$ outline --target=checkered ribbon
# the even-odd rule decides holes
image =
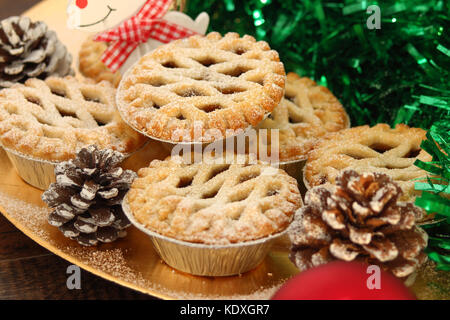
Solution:
[[[111,44],[104,53],[102,57],[102,62],[113,72],[117,71],[125,62],[131,54],[141,43],[145,43],[150,37],[163,43],[167,43],[174,40],[183,38],[198,34],[191,30],[173,23],[161,19],[168,11],[173,0],[148,0],[139,12],[131,18],[123,22],[117,27],[106,31],[95,36],[93,40],[111,43]]]

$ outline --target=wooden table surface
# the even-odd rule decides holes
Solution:
[[[9,299],[50,299],[54,300],[71,299],[151,299],[151,297],[120,286],[91,274],[81,269],[81,289],[68,290],[66,283],[68,275],[67,270],[70,264],[37,244],[18,230],[0,214],[0,300]]]
[[[68,278],[67,269],[70,264],[37,244],[22,233],[0,214],[0,300],[9,299],[50,299],[54,300],[71,299],[153,299],[151,297],[120,286],[81,270],[81,289],[68,290],[66,283]],[[0,20],[13,15],[19,15],[30,7],[38,3],[38,0],[0,0]]]

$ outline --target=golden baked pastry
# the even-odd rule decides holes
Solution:
[[[90,35],[82,44],[79,53],[79,69],[82,75],[90,79],[92,79],[97,83],[105,80],[111,83],[116,88],[119,84],[121,79],[121,75],[118,71],[114,73],[110,71],[108,67],[105,66],[101,60],[103,54],[107,48],[107,43],[94,41]]]
[[[154,232],[176,239],[195,243],[216,244],[226,244],[254,240],[278,233],[286,229],[290,223],[294,213],[303,203],[295,180],[282,170],[262,163],[252,164],[248,162],[218,163],[206,161],[190,164],[181,161],[182,157],[176,156],[163,161],[155,160],[151,162],[150,166],[139,170],[138,175],[126,197],[127,205],[138,222]]]
[[[229,33],[222,37],[219,33],[213,32],[204,37],[197,35],[161,46],[142,58],[138,63],[127,72],[120,85],[117,98],[119,110],[125,121],[138,130],[152,137],[173,142],[187,141],[192,142],[210,142],[234,135],[233,130],[246,129],[252,125],[256,125],[281,101],[285,83],[285,72],[277,52],[272,50],[266,42],[261,41],[257,42],[253,37],[247,35],[241,38],[235,33]]]
[[[141,147],[147,139],[133,130],[122,121],[115,105],[115,89],[108,83],[92,84],[82,83],[72,77],[61,78],[51,77],[44,81],[36,79],[28,79],[25,84],[17,84],[10,88],[0,91],[0,141],[3,146],[31,157],[46,160],[57,161],[66,160],[74,157],[77,151],[82,147],[94,144],[101,148],[110,148],[126,154],[134,151]]]
[[[381,172],[389,175],[397,182],[404,192],[402,200],[411,200],[418,194],[414,189],[414,179],[426,177],[426,172],[414,165],[415,160],[431,161],[431,156],[425,151],[420,148],[420,144],[426,137],[426,132],[419,128],[411,128],[403,124],[398,124],[394,130],[386,124],[379,124],[373,127],[365,126],[355,127],[331,134],[321,141],[314,150],[310,152],[304,171],[304,179],[307,186],[311,187],[327,183],[335,184],[335,179],[345,168],[351,168],[359,173],[366,172]]]
[[[257,126],[258,129],[279,129],[279,158],[280,162],[306,159],[308,153],[314,146],[318,142],[321,137],[330,132],[335,132],[349,127],[349,118],[341,104],[335,96],[325,87],[317,85],[313,80],[305,77],[300,77],[296,74],[291,72],[287,76],[285,91],[284,97],[279,105],[275,107],[270,116]],[[266,148],[270,151],[270,143]]]

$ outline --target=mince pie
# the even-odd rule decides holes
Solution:
[[[283,95],[285,80],[284,68],[276,51],[272,50],[266,42],[261,41],[257,42],[253,37],[247,35],[241,38],[235,33],[229,33],[222,37],[219,33],[214,32],[204,36],[196,36],[172,42],[158,48],[141,58],[139,62],[126,73],[119,86],[117,100],[119,109],[125,121],[139,131],[151,137],[171,142],[210,142],[224,139],[261,122],[279,103]]]
[[[305,77],[300,77],[296,74],[291,72],[287,76],[285,92],[284,97],[279,105],[275,107],[270,116],[258,125],[258,129],[279,129],[279,158],[280,162],[299,160],[305,160],[308,154],[321,137],[330,132],[335,132],[349,127],[349,118],[341,104],[335,96],[325,87],[317,85],[313,80]],[[270,145],[268,145],[266,150],[270,151]]]
[[[120,72],[116,72],[114,73],[109,70],[109,68],[104,65],[101,59],[103,54],[107,48],[107,44],[104,42],[98,42],[93,40],[91,36],[82,43],[79,53],[79,69],[82,75],[97,82],[105,80],[113,84],[114,88],[119,85],[121,78]]]
[[[294,213],[302,203],[296,180],[282,170],[260,162],[250,163],[247,156],[246,161],[234,161],[228,163],[222,159],[216,162],[203,158],[203,162],[193,163],[182,162],[181,157],[177,156],[164,161],[156,160],[152,161],[149,167],[139,170],[138,177],[133,183],[125,199],[130,210],[138,222],[150,230],[159,234],[180,240],[197,243],[214,244],[228,244],[259,239],[285,230],[291,222]]]
[[[310,187],[328,183],[334,184],[336,178],[344,169],[351,168],[359,173],[366,172],[380,172],[389,175],[402,188],[404,195],[401,200],[412,199],[417,195],[414,188],[415,179],[426,178],[426,172],[414,165],[417,158],[423,161],[431,161],[431,156],[425,151],[420,148],[421,143],[426,137],[426,132],[419,128],[411,128],[403,124],[398,124],[394,130],[386,124],[379,124],[373,127],[365,126],[355,127],[331,134],[321,141],[314,150],[310,152],[305,166],[304,175],[305,184]]]
[[[101,149],[109,148],[127,154],[137,150],[145,143],[146,138],[133,130],[122,121],[115,105],[115,90],[109,83],[91,84],[83,83],[71,77],[62,78],[50,77],[44,81],[36,79],[28,79],[25,84],[17,84],[0,92],[0,141],[3,146],[27,156],[44,160],[57,161],[67,160],[74,157],[77,151],[83,147],[90,145],[96,145]]]

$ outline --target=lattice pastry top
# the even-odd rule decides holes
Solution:
[[[277,52],[272,50],[266,42],[261,41],[257,42],[253,37],[247,35],[241,38],[235,33],[228,33],[223,37],[214,31],[205,37],[197,36],[175,41],[160,47],[145,56],[127,72],[120,84],[117,98],[119,110],[127,123],[152,137],[174,142],[185,141],[196,141],[209,142],[233,135],[232,130],[245,129],[252,125],[257,125],[281,101],[285,83],[285,72]],[[177,134],[172,133],[179,128]],[[200,134],[195,135],[194,130]]]
[[[395,129],[391,129],[387,124],[379,124],[373,127],[365,126],[355,127],[331,134],[321,141],[317,146],[308,156],[304,171],[304,179],[307,186],[311,187],[327,183],[334,183],[336,176],[346,168],[350,168],[360,173],[365,172],[381,172],[389,175],[397,182],[404,192],[401,200],[412,200],[417,194],[414,190],[414,183],[413,179],[426,177],[426,172],[414,165],[415,160],[431,161],[431,156],[425,151],[420,148],[420,144],[425,138],[426,132],[419,128],[412,128],[402,124],[397,125]]]
[[[24,84],[17,84],[10,88],[0,91],[0,141],[3,146],[34,158],[56,161],[66,160],[74,157],[81,147],[93,144],[101,148],[110,148],[125,153],[130,153],[136,150],[145,143],[146,138],[133,130],[122,121],[115,105],[115,90],[109,83],[91,84],[82,83],[72,77],[61,78],[51,77],[44,81],[36,79],[30,79]]]
[[[285,92],[284,97],[279,105],[275,107],[270,116],[258,125],[258,129],[279,129],[279,158],[280,162],[306,159],[307,155],[322,136],[330,132],[335,132],[349,127],[349,118],[340,102],[326,87],[319,86],[311,79],[304,77],[300,78],[297,74],[290,72],[287,76]]]
[[[160,234],[180,240],[198,243],[217,244],[226,244],[253,240],[283,231],[290,223],[294,213],[303,203],[295,180],[282,170],[262,163],[256,164],[233,164],[204,162],[189,164],[180,161],[181,157],[173,157],[164,161],[154,160],[149,167],[139,170],[138,175],[126,197],[130,209],[137,221],[151,230]]]
[[[121,78],[120,72],[112,73],[109,68],[105,66],[101,60],[101,57],[107,48],[107,44],[104,42],[98,42],[93,40],[91,35],[82,44],[79,53],[79,69],[82,75],[88,78],[92,79],[96,82],[100,82],[104,80],[108,81],[116,87],[119,85]]]

